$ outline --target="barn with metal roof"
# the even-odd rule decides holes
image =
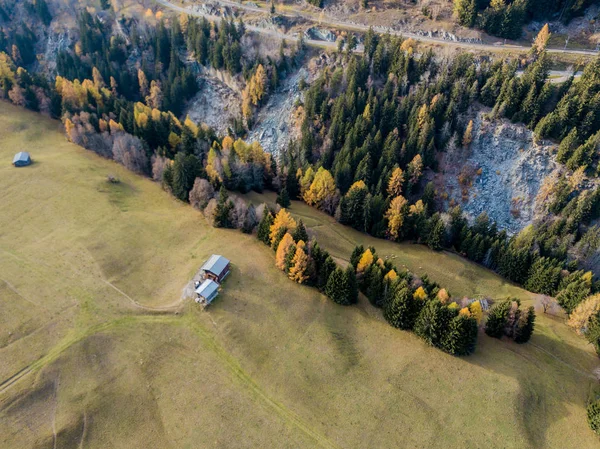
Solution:
[[[19,167],[26,166],[31,164],[31,158],[29,153],[27,152],[20,152],[16,154],[15,155],[13,159],[13,164],[15,167]]]

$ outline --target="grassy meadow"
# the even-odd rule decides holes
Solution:
[[[0,435],[1,448],[301,448],[421,447],[426,448],[592,448],[600,444],[586,424],[585,403],[596,382],[592,371],[600,365],[590,346],[568,330],[561,319],[540,317],[532,342],[522,346],[481,336],[475,355],[458,359],[428,347],[413,334],[393,329],[365,302],[349,309],[334,304],[313,289],[292,283],[274,267],[274,253],[250,235],[210,228],[200,214],[162,191],[159,186],[66,141],[56,122],[0,102]],[[356,243],[376,246],[379,253],[419,273],[426,272],[456,295],[518,296],[527,300],[529,294],[455,255],[432,252],[420,246],[394,244],[360,234],[297,202],[290,210],[303,219],[322,244],[343,262]],[[212,252],[231,258],[234,269],[217,301],[206,312],[180,299],[182,288]],[[31,167],[14,169],[10,163],[14,152],[29,150],[35,162]],[[106,182],[108,173],[120,178],[119,185]],[[256,201],[275,197],[251,195]]]

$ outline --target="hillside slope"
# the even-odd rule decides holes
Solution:
[[[0,144],[0,194],[3,199],[0,220],[0,302],[3,311],[0,360],[0,446],[4,448],[261,447],[497,447],[512,448],[593,447],[599,443],[585,423],[585,405],[598,362],[591,350],[559,321],[541,317],[531,344],[521,346],[481,336],[476,355],[462,360],[428,347],[412,334],[391,329],[366,302],[354,308],[338,307],[311,289],[293,284],[273,266],[273,253],[252,236],[209,228],[199,214],[162,192],[159,186],[64,140],[57,123],[0,102],[0,129],[5,137]],[[230,257],[234,269],[215,305],[203,313],[192,304],[178,304],[181,288],[211,252]],[[341,259],[362,236],[302,204],[291,208],[306,216],[321,241]],[[420,259],[437,259],[439,266],[450,266],[453,256],[367,238],[388,254],[418,265]],[[461,286],[500,281],[493,274],[460,259],[464,272],[448,272],[457,295]],[[14,169],[9,162],[18,149],[29,149],[36,163],[26,169]],[[110,172],[122,180],[116,185],[105,182]],[[529,294],[512,287],[524,299]]]

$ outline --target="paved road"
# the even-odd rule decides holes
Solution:
[[[425,42],[444,45],[459,48],[478,49],[491,51],[508,50],[523,52],[529,51],[530,47],[514,45],[495,45],[479,43],[457,42],[427,36],[423,36],[413,33],[395,30],[389,28],[374,26],[374,30],[379,33],[387,33],[409,37]],[[322,13],[316,16],[308,12],[292,8],[277,14],[293,19],[301,18],[326,27],[341,28],[364,32],[368,31],[370,26],[339,20]],[[230,0],[211,0],[211,3],[217,3],[229,7],[267,15],[268,11],[264,8]],[[158,3],[173,10],[191,15],[209,17],[211,16],[198,11],[177,5],[167,0],[154,0]],[[249,30],[296,42],[298,38],[287,34],[258,27],[246,26]],[[576,50],[556,48],[547,48],[548,53],[584,55],[598,55],[599,52],[592,50]],[[336,48],[336,43],[317,40],[305,40],[307,44],[323,47]],[[213,16],[212,18],[220,19],[222,18]]]

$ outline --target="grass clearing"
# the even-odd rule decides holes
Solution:
[[[523,346],[482,336],[475,355],[458,359],[428,347],[412,334],[392,329],[368,303],[350,308],[338,307],[313,289],[293,284],[274,267],[274,253],[251,236],[209,227],[199,213],[171,198],[157,185],[64,140],[56,122],[0,102],[0,191],[0,308],[0,448],[71,448],[322,447],[535,448],[594,447],[599,442],[587,426],[584,407],[598,362],[590,347],[558,320],[542,317],[531,343]],[[457,256],[374,239],[334,223],[331,218],[296,202],[291,212],[303,215],[311,233],[339,259],[347,259],[355,243],[374,244],[380,252],[418,272],[425,271],[456,294],[529,297],[527,293]],[[193,304],[178,302],[184,284],[212,252],[231,258],[234,268],[216,302],[204,313]],[[18,170],[9,165],[14,153],[24,148],[31,152],[35,164]],[[110,172],[122,182],[113,186],[105,181]]]

